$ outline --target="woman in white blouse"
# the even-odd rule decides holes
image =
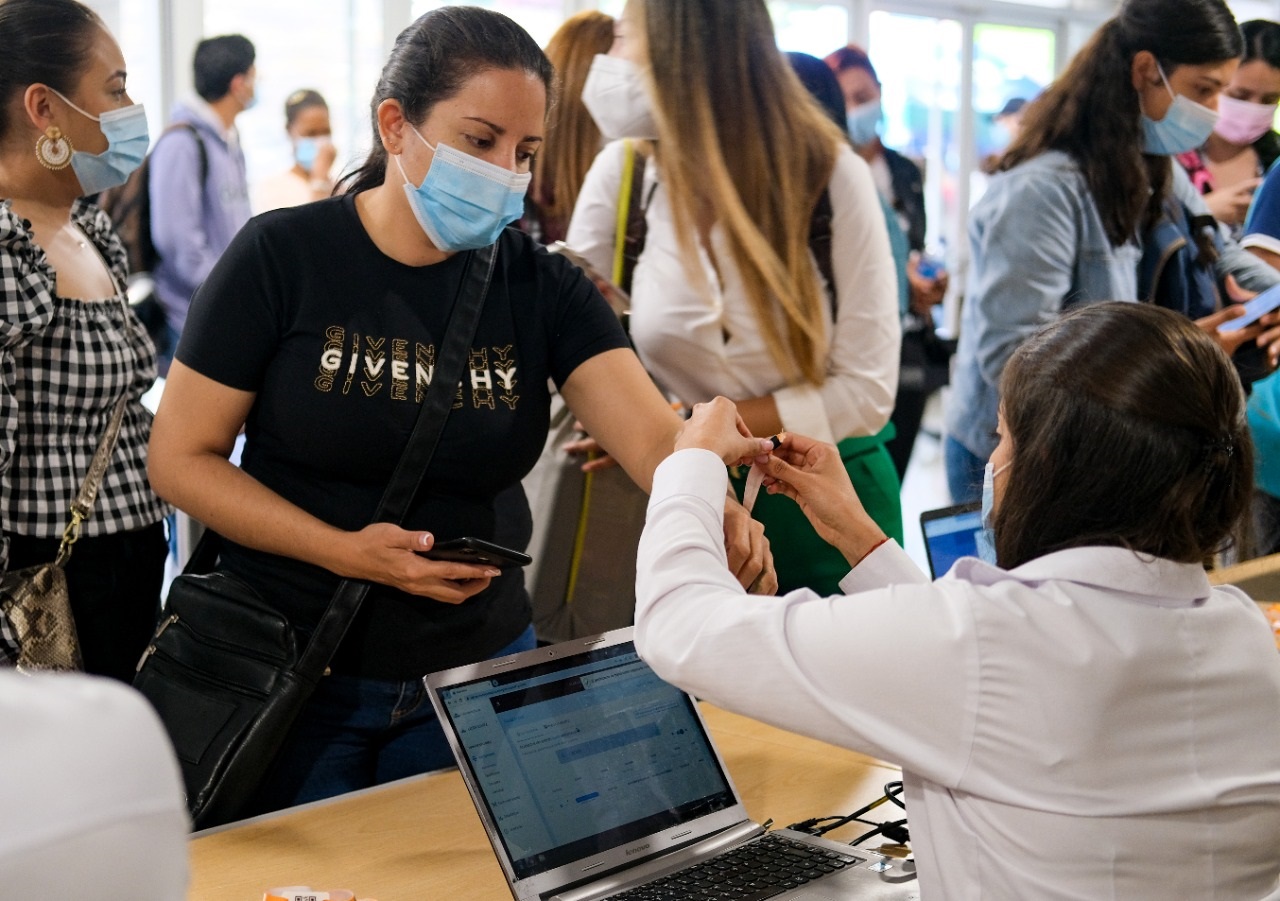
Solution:
[[[606,138],[656,139],[656,165],[647,166],[642,194],[648,228],[632,281],[631,337],[650,374],[687,406],[722,394],[733,399],[755,434],[797,431],[840,443],[846,466],[879,523],[901,538],[899,482],[883,442],[896,391],[900,334],[895,268],[876,191],[868,168],[795,77],[778,48],[764,0],[629,0],[621,17],[611,55],[596,57],[582,97]],[[754,514],[765,523],[782,586],[835,591],[844,565],[790,506],[762,496]],[[607,145],[588,174],[570,224],[567,241],[601,271],[611,271],[624,167],[623,144]],[[810,238],[825,200],[830,205],[828,253],[815,254]],[[820,273],[821,255],[830,258],[833,285]]]
[[[724,574],[718,518],[723,462],[760,452],[723,398],[699,408],[657,474],[638,563],[637,647],[662,677],[716,704],[901,764],[922,898],[1249,899],[1280,898],[1280,661],[1264,616],[1238,588],[1210,586],[1202,563],[1223,545],[1247,508],[1253,462],[1238,379],[1223,351],[1191,322],[1169,311],[1134,303],[1101,303],[1065,316],[1022,345],[1005,370],[999,444],[988,467],[997,566],[967,558],[932,584],[867,516],[829,446],[793,435],[765,462],[768,490],[789,496],[854,567],[841,583],[846,596],[822,598],[802,589],[780,598],[748,597]]]

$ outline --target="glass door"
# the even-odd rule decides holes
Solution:
[[[869,15],[869,53],[881,79],[885,117],[882,142],[914,159],[924,170],[928,228],[926,240],[931,252],[944,254],[952,276],[952,292],[962,291],[967,258],[967,211],[985,187],[984,160],[989,164],[1007,143],[1005,120],[997,116],[1011,99],[1033,100],[1056,73],[1058,31],[1055,27],[983,21],[974,18],[915,15],[876,10]]]
[[[881,137],[884,145],[909,157],[919,165],[925,174],[925,198],[928,227],[925,242],[933,249],[957,246],[962,198],[959,184],[962,172],[960,133],[963,111],[961,90],[964,71],[964,30],[960,20],[875,11],[870,15],[868,52],[882,85],[883,124]]]

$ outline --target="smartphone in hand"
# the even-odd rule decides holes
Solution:
[[[1280,285],[1275,285],[1262,292],[1244,304],[1245,315],[1229,320],[1217,328],[1219,332],[1231,332],[1250,326],[1264,315],[1280,307]]]
[[[529,555],[480,539],[469,537],[463,537],[437,543],[422,555],[429,559],[500,567],[529,565],[533,560]]]

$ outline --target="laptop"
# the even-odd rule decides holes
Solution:
[[[931,576],[936,579],[949,571],[954,563],[963,556],[978,556],[977,537],[982,528],[981,503],[973,502],[924,512],[919,517]]]
[[[660,679],[637,655],[630,627],[437,673],[424,681],[514,897],[520,901],[594,901],[655,893],[654,882],[689,876],[690,868],[720,855],[746,854],[759,850],[753,843],[795,842],[805,845],[798,853],[822,855],[825,863],[802,884],[770,885],[744,897],[798,901],[919,898],[913,863],[790,830],[769,831],[749,819],[691,696]],[[663,898],[683,896],[665,882]]]

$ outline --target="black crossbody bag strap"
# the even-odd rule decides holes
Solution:
[[[374,514],[373,522],[400,523],[417,491],[431,461],[453,403],[464,369],[493,273],[497,252],[496,244],[470,252],[442,343],[441,351],[412,433]],[[319,680],[346,632],[371,586],[366,580],[343,579],[316,627],[296,669],[299,675],[313,682]]]

